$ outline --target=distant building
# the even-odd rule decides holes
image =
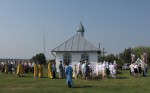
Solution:
[[[60,62],[60,61],[65,62],[69,62],[72,67],[76,64],[78,64],[79,61],[83,60],[87,60],[89,62],[94,64],[94,67],[98,61],[98,58],[99,48],[96,47],[91,43],[84,38],[84,34],[85,30],[82,24],[82,22],[80,22],[79,29],[77,30],[77,34],[63,43],[58,46],[52,50],[52,53],[55,57],[57,69],[58,67],[58,66]]]

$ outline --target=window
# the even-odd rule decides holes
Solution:
[[[68,63],[71,64],[71,54],[67,53],[66,52],[63,56],[63,61],[64,63]]]
[[[81,60],[85,60],[89,61],[89,55],[85,53],[81,55]]]

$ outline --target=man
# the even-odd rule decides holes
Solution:
[[[66,66],[65,71],[66,77],[66,81],[69,88],[70,88],[74,86],[72,79],[72,74],[73,70],[71,66],[70,67],[68,62],[65,63]]]
[[[60,61],[59,68],[59,77],[60,79],[64,78],[63,75],[64,77],[63,73],[64,75],[63,71],[64,73],[64,67],[63,69],[62,61]]]
[[[75,63],[73,70],[73,76],[76,80],[77,78],[77,68]]]
[[[15,73],[19,76],[21,76],[22,72],[23,74],[23,70],[22,66],[21,61],[20,61],[17,67],[17,73]]]
[[[132,52],[131,57],[131,63],[134,63],[135,61],[135,56],[134,52]]]
[[[42,78],[43,76],[43,65],[41,63],[38,65],[39,71],[39,78]]]
[[[48,65],[48,77],[51,78],[52,78],[52,62],[49,62]]]
[[[37,78],[38,76],[38,66],[37,62],[35,62],[34,67],[34,78]]]
[[[54,80],[56,77],[56,62],[53,62],[52,67],[52,74]]]
[[[108,78],[110,74],[109,67],[109,62],[107,60],[106,65],[106,77]]]

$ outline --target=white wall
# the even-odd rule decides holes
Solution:
[[[72,61],[71,59],[72,62],[71,64],[72,68],[75,64],[79,64],[78,63],[81,59],[81,54],[83,54],[83,52],[69,52],[72,56]],[[94,65],[94,69],[96,65],[96,64],[98,61],[98,56],[97,52],[86,52],[89,56],[89,62],[93,63]],[[57,59],[56,57],[56,62],[57,72],[59,72],[59,71],[58,67],[61,60],[63,63],[63,55],[66,53],[62,52],[57,52],[56,55]],[[95,68],[94,71],[95,73]]]

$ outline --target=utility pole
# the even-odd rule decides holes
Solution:
[[[43,19],[43,50],[45,56],[45,19]]]

